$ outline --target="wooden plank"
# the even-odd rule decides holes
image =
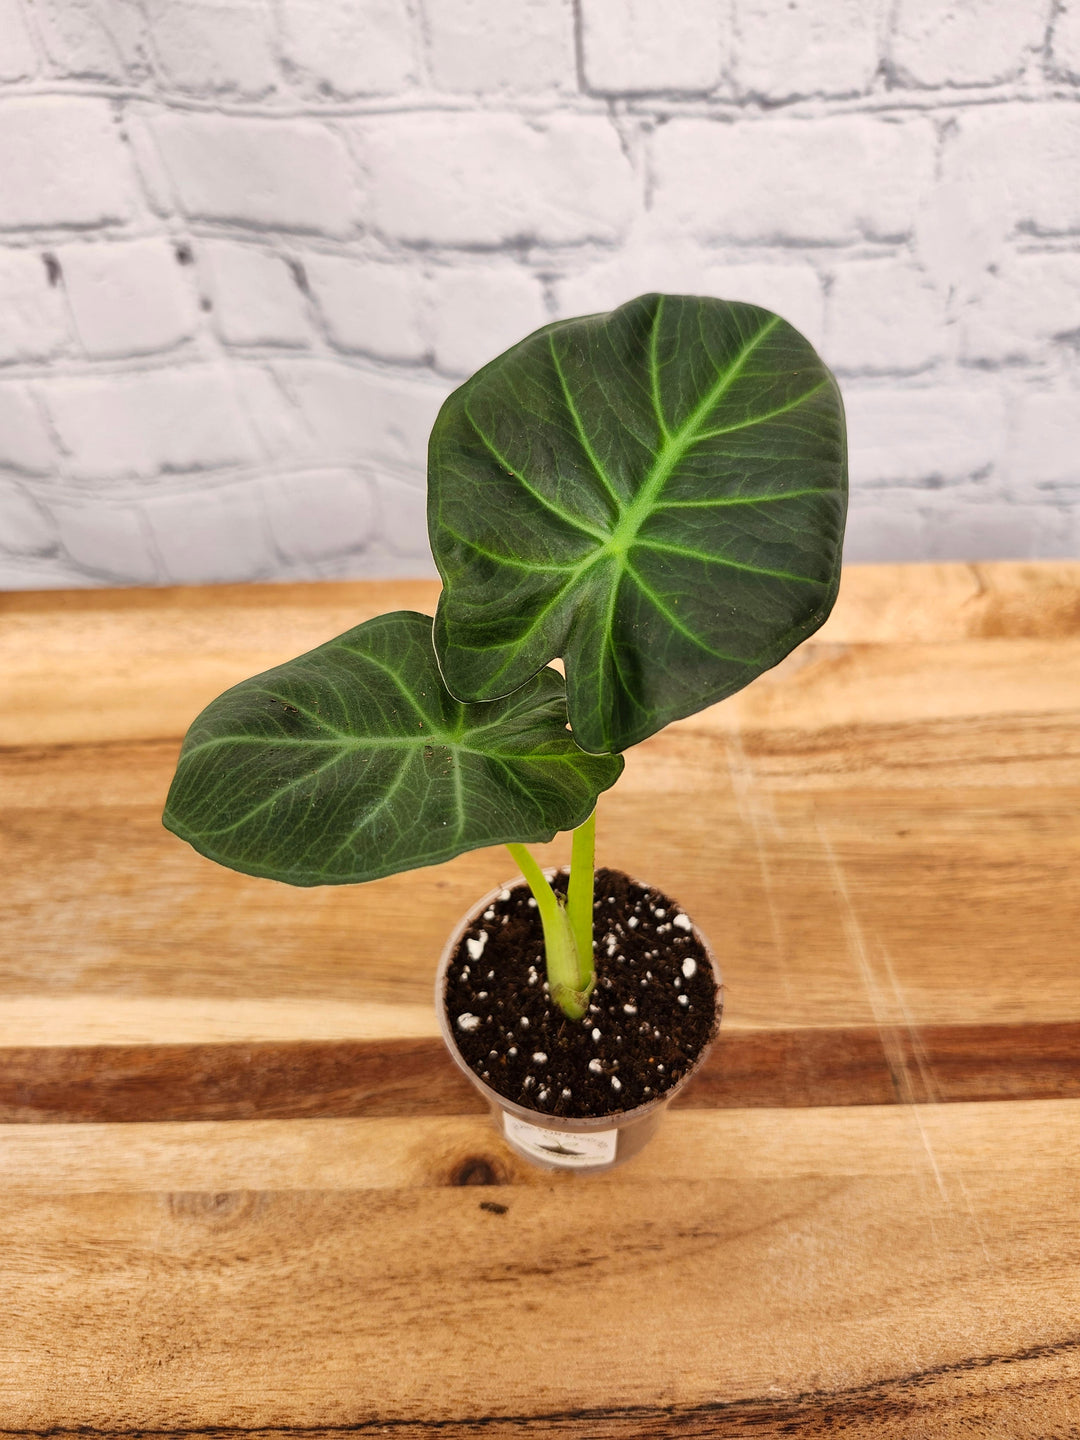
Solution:
[[[227,1125],[208,1161],[203,1140],[179,1127],[99,1127],[81,1150],[21,1155],[22,1169],[39,1169],[24,1192],[6,1180],[0,1203],[5,1278],[0,1405],[7,1434],[49,1429],[185,1435],[229,1430],[426,1434],[719,1435],[764,1433],[932,1436],[955,1434],[1067,1435],[1078,1383],[1080,1283],[1072,1224],[1080,1197],[1080,1104],[1033,1104],[672,1115],[654,1144],[625,1169],[594,1182],[530,1172],[520,1181],[493,1134],[479,1121],[317,1122],[245,1127],[230,1156]],[[477,1189],[464,1162],[489,1164],[502,1185]],[[392,1189],[367,1183],[393,1166],[388,1149],[398,1156]],[[130,1142],[125,1176],[105,1173]],[[81,1191],[80,1159],[99,1188]],[[33,1193],[54,1165],[53,1190]]]
[[[1034,658],[1018,656],[1009,689],[996,671],[992,715],[980,718],[728,734],[677,726],[631,753],[625,774],[600,805],[601,858],[671,889],[711,936],[728,986],[727,1027],[854,1026],[910,1020],[924,1024],[1080,1019],[1074,960],[1080,916],[1078,805],[1080,801],[1079,711],[1024,713],[1024,678]],[[0,1043],[20,1044],[28,1026],[41,1043],[168,1042],[185,1014],[223,1039],[360,1038],[385,1022],[387,1034],[430,1033],[431,983],[444,935],[476,898],[511,872],[502,849],[474,852],[444,866],[363,886],[298,891],[215,868],[162,830],[159,815],[176,754],[175,740],[131,744],[22,748],[0,755],[5,818],[0,840],[7,884],[4,944],[0,956]],[[943,698],[977,690],[978,653],[931,675]],[[562,838],[539,852],[546,863],[564,863],[568,850]],[[973,956],[995,977],[993,985],[970,985]],[[1069,683],[1066,666],[1044,662],[1042,670]]]
[[[404,607],[432,613],[440,588],[434,581],[368,582],[0,593],[0,672],[5,678],[5,705],[0,716],[0,745],[126,740],[181,736],[196,713],[223,689],[321,643],[377,614]]]
[[[354,1116],[458,1115],[484,1112],[484,1102],[450,1062],[441,1039],[435,1038],[245,1044],[207,1043],[186,1045],[9,1047],[0,1051],[0,1122],[83,1122],[181,1121]],[[730,1032],[723,1036],[691,1085],[673,1102],[676,1108],[849,1106],[1080,1097],[1080,1023],[822,1028]]]
[[[27,1196],[114,1193],[451,1189],[463,1186],[530,1187],[555,1192],[659,1185],[666,1181],[780,1180],[810,1176],[860,1177],[920,1174],[955,1196],[959,1177],[974,1171],[1080,1173],[1080,1101],[1014,1101],[1008,1104],[961,1102],[952,1105],[669,1110],[653,1141],[626,1166],[584,1179],[538,1170],[511,1152],[488,1117],[477,1114],[320,1119],[0,1125],[0,1177],[4,1194]]]
[[[5,678],[5,704],[0,715],[0,745],[179,737],[196,712],[225,687],[321,643],[376,614],[402,607],[432,613],[440,590],[435,581],[372,581],[147,589],[0,593],[0,672]],[[838,602],[829,621],[799,654],[848,646],[908,643],[932,644],[1006,637],[1045,640],[1076,638],[1080,626],[1080,562],[846,566]]]

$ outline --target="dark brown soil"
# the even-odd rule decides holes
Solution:
[[[652,1101],[677,1084],[716,1032],[717,993],[711,963],[677,903],[659,891],[639,885],[620,872],[600,868],[595,876],[594,947],[597,982],[586,1018],[572,1022],[548,999],[542,929],[535,902],[525,884],[506,890],[464,935],[448,967],[445,994],[448,1022],[462,1056],[475,1073],[502,1096],[546,1115],[579,1118],[615,1114]],[[567,878],[563,872],[552,881],[555,891],[565,893]],[[485,936],[479,958],[470,955]]]

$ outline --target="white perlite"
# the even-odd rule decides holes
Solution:
[[[671,924],[675,927],[689,933],[692,929],[692,923],[688,916],[682,913],[678,913],[673,918]]]
[[[683,960],[681,968],[683,976],[688,979],[693,977],[696,973],[697,969],[697,961],[692,957],[688,956]]]
[[[481,958],[487,942],[488,936],[487,932],[481,932],[480,936],[475,939],[470,938],[466,940],[466,947],[470,960],[477,961]]]
[[[479,1017],[469,1012],[464,1012],[457,1017],[457,1025],[460,1030],[464,1032],[473,1032],[478,1028],[481,1022]]]

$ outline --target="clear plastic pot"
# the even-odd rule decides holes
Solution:
[[[504,891],[526,885],[520,878],[491,890],[461,919],[449,937],[441,955],[436,979],[435,1002],[441,1033],[454,1062],[487,1101],[495,1127],[513,1150],[531,1163],[545,1169],[568,1169],[585,1174],[610,1170],[638,1153],[652,1136],[672,1099],[684,1088],[711,1050],[711,1041],[678,1083],[656,1099],[633,1109],[602,1116],[577,1119],[551,1116],[507,1099],[483,1081],[464,1060],[458,1048],[446,1013],[445,990],[447,969],[466,931],[477,924],[481,915]],[[711,946],[695,925],[692,931],[710,960],[717,988],[717,1024],[722,1010],[721,976]],[[549,870],[545,872],[549,880],[557,871]]]

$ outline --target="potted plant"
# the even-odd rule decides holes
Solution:
[[[185,737],[163,822],[203,854],[237,870],[302,886],[360,882],[443,861],[475,847],[507,843],[527,882],[488,895],[450,937],[436,979],[440,1022],[452,1055],[490,1100],[509,1143],[538,1164],[604,1169],[634,1153],[713,1039],[720,1006],[718,975],[707,945],[675,901],[624,875],[594,869],[594,814],[598,795],[617,781],[625,748],[741,689],[822,625],[837,595],[846,504],[846,446],[842,403],[836,383],[809,343],[781,318],[755,306],[697,297],[645,295],[609,313],[549,324],[485,366],[447,399],[434,425],[429,449],[429,539],[444,584],[434,619],[412,612],[387,613],[224,693],[198,716]],[[545,875],[525,846],[573,830],[570,875]],[[566,681],[548,662],[562,658]]]

